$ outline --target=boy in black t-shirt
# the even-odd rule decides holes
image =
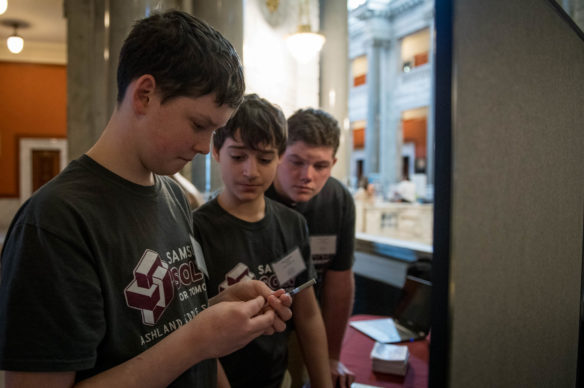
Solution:
[[[79,383],[85,387],[215,387],[217,377],[216,358],[240,348],[261,334],[286,330],[285,320],[290,318],[291,299],[281,290],[274,292],[260,281],[242,283],[213,298],[207,298],[203,260],[194,243],[190,208],[179,186],[167,176],[176,173],[198,153],[208,153],[211,135],[215,129],[224,125],[241,102],[245,88],[241,63],[233,47],[221,34],[199,19],[180,11],[170,11],[137,21],[123,45],[118,66],[118,99],[116,108],[99,139],[86,154],[71,162],[64,171],[37,191],[19,210],[8,231],[1,255],[0,304],[0,369],[5,371],[6,387],[71,387]]]
[[[273,289],[281,287],[289,290],[316,276],[311,259],[306,222],[300,214],[277,202],[264,197],[265,190],[271,185],[286,142],[286,121],[281,109],[256,95],[248,95],[226,126],[216,131],[213,138],[213,156],[219,163],[224,185],[219,195],[193,213],[195,237],[201,244],[209,277],[208,288],[209,295],[219,294],[233,285],[249,279],[260,279]],[[272,336],[259,337],[241,350],[220,359],[231,387],[280,387],[287,365],[287,333],[278,333]],[[313,288],[309,287],[295,296],[292,305],[294,324],[307,365],[312,387],[332,387],[324,326]]]
[[[348,388],[354,380],[353,374],[340,361],[341,344],[348,320],[352,310],[354,295],[354,278],[352,268],[354,259],[355,221],[355,206],[352,196],[343,184],[331,176],[332,168],[336,162],[336,154],[340,141],[340,129],[337,119],[321,109],[305,108],[297,111],[288,118],[288,138],[286,147],[273,184],[266,192],[266,196],[285,204],[302,214],[307,221],[310,235],[312,257],[318,276],[316,289],[326,329],[331,371],[335,384],[343,388]],[[301,369],[296,361],[295,343],[292,335],[290,369],[294,381],[303,379],[297,371]]]

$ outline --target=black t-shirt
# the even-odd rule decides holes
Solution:
[[[354,201],[349,191],[337,179],[330,177],[325,184],[322,190],[308,202],[300,203],[291,203],[278,194],[273,185],[266,191],[266,196],[283,203],[301,213],[306,218],[310,236],[312,259],[318,275],[316,289],[317,297],[320,297],[320,291],[323,284],[324,273],[328,270],[342,271],[352,268],[354,260],[355,224],[355,208]]]
[[[193,243],[191,210],[179,186],[167,177],[156,176],[156,185],[147,187],[138,185],[121,178],[84,155],[70,164],[63,172],[36,192],[19,210],[8,231],[1,258],[0,305],[0,369],[26,371],[76,371],[78,381],[111,368],[143,352],[186,323],[207,306],[205,278],[196,265]],[[169,386],[175,387],[216,386],[216,362],[208,359],[192,367]]]
[[[213,296],[233,284],[246,279],[261,280],[273,289],[283,288],[289,290],[316,276],[310,257],[310,251],[306,223],[301,215],[276,202],[266,199],[265,216],[261,221],[250,223],[237,218],[222,209],[216,198],[197,209],[193,214],[195,238],[201,245],[209,275],[208,288],[209,295]],[[241,350],[220,359],[232,387],[279,387],[287,365],[287,332],[257,338]],[[281,285],[273,265],[298,250],[306,269],[288,281]]]

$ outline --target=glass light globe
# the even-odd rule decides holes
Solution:
[[[323,46],[325,39],[323,35],[312,32],[297,32],[297,33],[290,35],[286,40],[287,45],[291,53],[298,62],[305,63],[312,59],[319,53]]]
[[[7,43],[8,48],[12,53],[16,54],[20,53],[22,51],[24,44],[23,38],[17,35],[13,35],[9,37],[8,36]]]

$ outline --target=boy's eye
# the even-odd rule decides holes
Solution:
[[[265,164],[270,164],[273,160],[274,159],[265,158],[261,158],[259,159],[260,163]]]
[[[327,164],[316,164],[315,167],[316,170],[322,170],[327,168],[330,166]]]
[[[245,155],[233,154],[230,155],[231,159],[232,159],[236,161],[241,161],[245,159]]]

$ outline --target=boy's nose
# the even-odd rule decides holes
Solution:
[[[193,145],[193,150],[198,154],[208,154],[210,151],[213,132],[208,133],[210,134],[201,135],[201,136]]]
[[[248,158],[244,166],[243,174],[247,177],[254,177],[258,175],[257,167],[257,163],[255,162],[254,158]]]
[[[304,182],[308,182],[312,181],[313,177],[314,170],[313,170],[312,166],[308,165],[302,169],[301,180]]]

